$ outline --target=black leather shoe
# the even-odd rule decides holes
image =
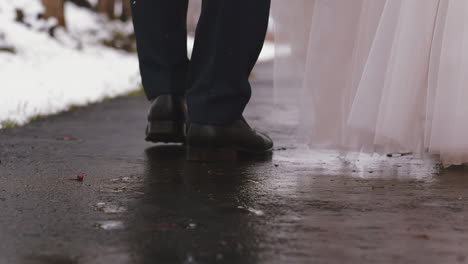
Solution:
[[[237,155],[242,153],[249,154],[271,154],[273,147],[273,142],[270,137],[251,128],[245,120],[241,119],[229,125],[224,126],[206,125],[191,123],[187,135],[187,159],[190,161],[224,161],[236,159]]]
[[[185,143],[185,133],[184,133],[186,106],[184,97],[177,97],[170,95],[161,95],[152,101],[148,116],[148,124],[146,130],[146,141],[150,141],[156,143]]]

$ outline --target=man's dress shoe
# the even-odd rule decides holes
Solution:
[[[161,95],[152,101],[148,116],[148,124],[146,130],[146,141],[150,141],[156,143],[185,143],[185,124],[186,108],[185,99],[182,97],[178,97],[170,95]]]
[[[238,154],[261,154],[259,155],[271,154],[273,146],[273,142],[270,137],[265,134],[252,129],[244,119],[240,119],[229,125],[222,126],[212,125],[206,125],[191,123],[187,133],[187,159],[190,161],[221,161],[232,160],[236,158]]]

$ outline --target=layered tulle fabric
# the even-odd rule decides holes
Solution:
[[[300,134],[312,147],[334,149],[352,152],[400,153],[405,152],[439,154],[444,165],[468,163],[468,0],[297,0],[291,1],[275,0],[273,16],[277,30],[276,37],[279,45],[287,45],[290,49],[289,57],[278,57],[275,72],[276,90],[281,100],[287,93],[294,106],[300,105]]]

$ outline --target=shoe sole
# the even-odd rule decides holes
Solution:
[[[261,157],[267,156],[272,154],[272,149],[260,152],[255,152],[249,151],[230,148],[211,149],[209,148],[193,148],[195,147],[187,147],[186,156],[187,161],[198,162],[223,162],[234,161],[238,159],[242,155]]]
[[[145,140],[150,142],[157,143],[185,143],[184,126],[179,123],[181,122],[167,121],[152,121],[148,123],[146,130],[146,136]]]

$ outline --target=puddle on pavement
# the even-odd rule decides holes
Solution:
[[[123,177],[111,179],[111,182],[118,183],[137,183],[142,182],[142,179],[140,177],[136,176],[127,176]]]
[[[251,213],[257,216],[263,216],[266,214],[261,210],[255,209],[251,207],[238,206],[237,208],[242,211],[246,212]]]
[[[96,205],[97,210],[101,211],[105,213],[110,214],[123,213],[127,211],[128,210],[124,207],[123,206],[111,203],[102,202],[98,202]]]
[[[112,220],[110,221],[103,221],[96,223],[96,227],[97,227],[104,230],[120,230],[125,228],[124,224],[122,221],[118,221]]]
[[[358,153],[343,155],[337,151],[315,150],[311,149],[304,145],[299,145],[294,148],[283,151],[275,152],[274,160],[275,164],[282,164],[277,166],[292,172],[304,172],[330,176],[349,176],[353,178],[374,179],[388,178],[404,180],[417,179],[426,181],[430,181],[434,179],[434,175],[441,171],[434,156],[428,156],[420,158],[409,155],[409,156],[388,157],[384,155]]]
[[[193,223],[189,223],[186,228],[186,229],[193,230],[197,228],[199,226],[197,224],[192,222]]]
[[[188,255],[184,262],[182,263],[185,264],[194,264],[198,263],[192,255]]]

